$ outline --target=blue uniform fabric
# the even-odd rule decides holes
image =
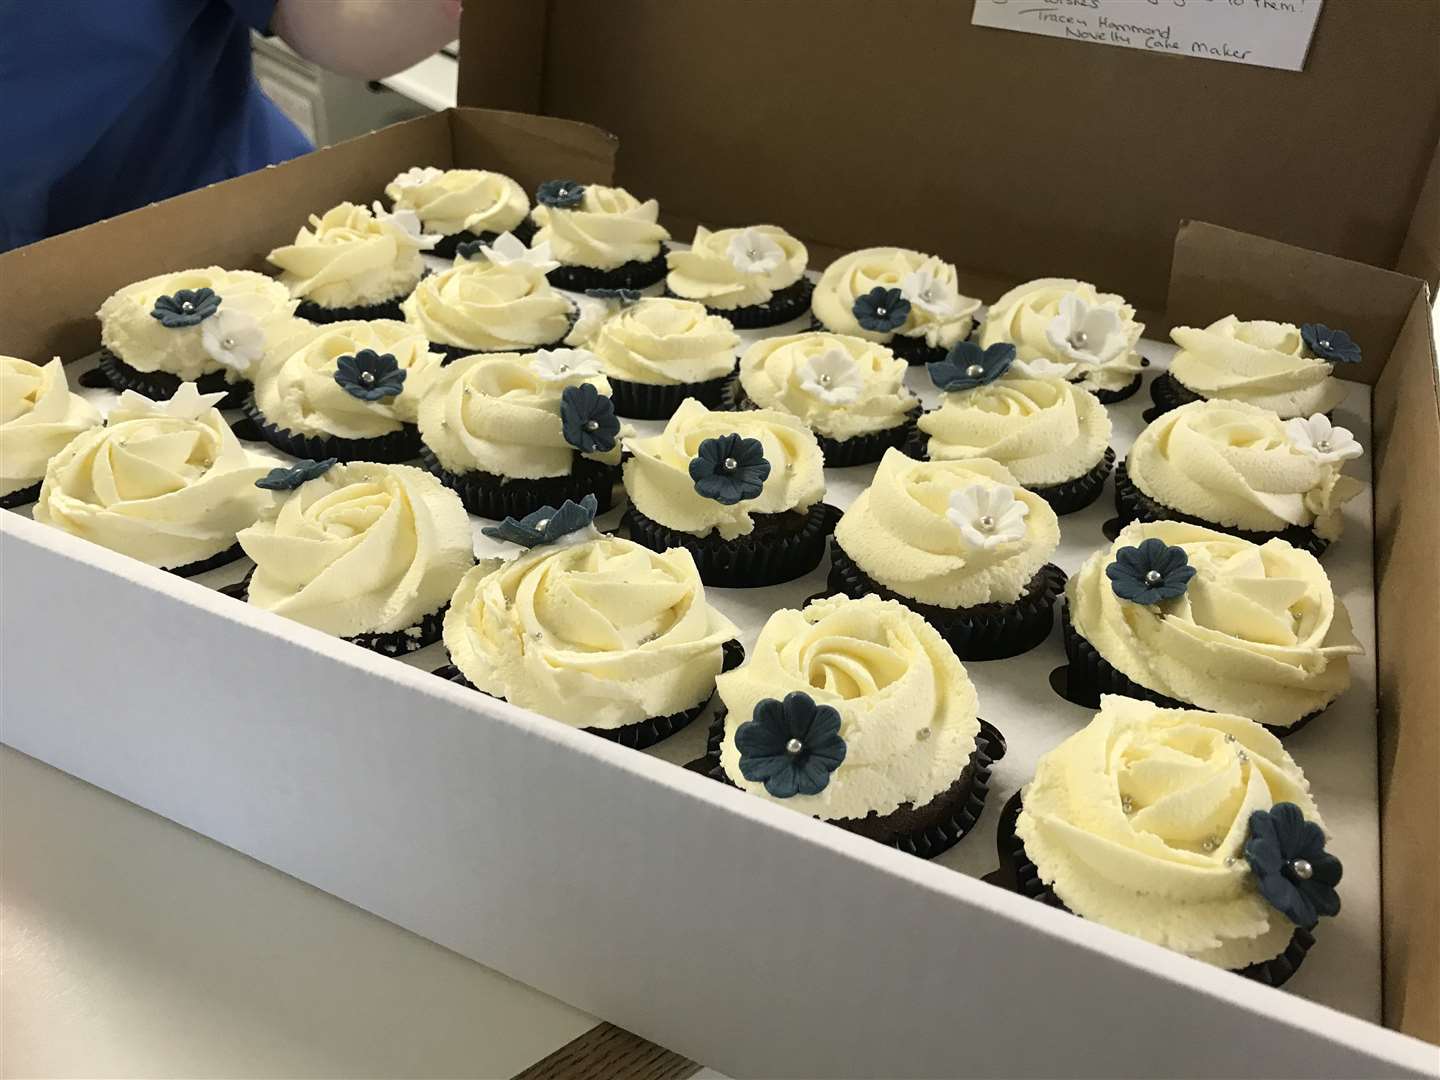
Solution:
[[[250,29],[267,30],[277,0],[0,0],[0,252],[308,152],[313,147],[263,94],[252,70]]]

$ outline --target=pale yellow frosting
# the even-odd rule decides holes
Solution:
[[[1016,831],[1042,879],[1075,914],[1223,968],[1236,969],[1277,957],[1285,950],[1296,927],[1260,895],[1243,853],[1251,813],[1285,801],[1296,805],[1308,820],[1322,825],[1302,771],[1275,737],[1244,716],[1161,708],[1128,698],[1105,695],[1093,721],[1039,759],[1033,781],[1025,787]]]
[[[740,339],[727,319],[708,314],[704,305],[692,301],[652,296],[622,308],[605,321],[593,340],[593,350],[603,363],[607,377],[652,385],[672,385],[703,382],[727,376],[734,370]]]
[[[1339,536],[1343,527],[1343,504],[1361,491],[1361,483],[1342,474],[1340,462],[1321,461],[1293,445],[1280,418],[1267,410],[1240,402],[1195,401],[1160,416],[1143,430],[1130,450],[1126,465],[1130,478],[1141,492],[1167,507],[1217,524],[1254,531],[1280,532],[1289,526],[1312,526],[1317,535],[1330,540]]]
[[[825,485],[822,454],[815,437],[798,418],[773,410],[711,411],[694,398],[686,398],[658,436],[628,439],[626,447],[633,455],[624,465],[625,489],[633,505],[641,513],[668,528],[703,537],[716,530],[725,541],[749,534],[754,528],[753,514],[772,514],[795,510],[803,513],[824,497]],[[733,433],[760,441],[771,470],[758,497],[728,506],[698,494],[688,469],[703,441]]]
[[[280,278],[292,295],[331,308],[383,303],[409,295],[424,271],[421,240],[393,220],[377,218],[368,208],[344,202],[320,215],[310,215],[309,226],[300,229],[293,244],[272,250],[267,259],[282,270]]]
[[[598,536],[574,544],[540,546],[511,561],[484,560],[462,580],[445,621],[445,643],[453,661],[470,682],[486,692],[573,726],[608,730],[688,710],[709,699],[722,666],[722,643],[739,636],[735,625],[708,604],[693,558],[681,547],[658,554],[620,537]]]
[[[361,439],[385,435],[417,420],[419,403],[440,368],[442,356],[429,352],[427,339],[405,323],[393,320],[355,320],[310,327],[280,345],[255,378],[254,396],[258,409],[271,423],[299,434]],[[367,349],[394,356],[399,367],[407,373],[401,393],[372,402],[353,396],[335,381],[338,359]]]
[[[266,352],[295,329],[294,313],[297,303],[283,284],[263,274],[250,271],[232,271],[213,266],[158,275],[124,287],[106,299],[98,311],[103,346],[130,366],[145,372],[163,371],[193,382],[205,374],[224,370],[232,382],[238,377],[206,351],[203,334],[208,319],[192,326],[167,328],[151,314],[157,299],[183,290],[211,289],[222,299],[215,318],[220,314],[240,313],[252,320],[263,334]]]
[[[457,261],[454,266],[424,279],[401,305],[407,321],[433,342],[465,349],[494,352],[513,351],[559,342],[568,332],[574,306],[571,300],[549,285],[543,272],[536,267],[516,262],[500,266],[483,259]]]
[[[939,409],[923,414],[917,425],[929,437],[928,454],[934,460],[963,460],[977,457],[990,458],[1006,466],[1020,484],[1039,487],[1054,485],[1084,475],[1098,464],[1109,445],[1112,424],[1105,409],[1093,394],[1058,377],[1033,378],[1011,374],[975,389],[944,394]]]
[[[1333,364],[1309,354],[1298,327],[1291,324],[1266,321],[1242,321],[1232,314],[1202,329],[1182,326],[1172,329],[1170,337],[1181,348],[1170,364],[1169,373],[1184,386],[1206,398],[1236,400],[1270,410],[1283,418],[1304,417],[1333,409],[1347,396],[1347,385],[1333,377]]]
[[[837,543],[870,578],[894,592],[919,602],[949,608],[969,607],[986,603],[1012,603],[1024,596],[1026,587],[1057,549],[1060,536],[1058,520],[1046,501],[1019,486],[1003,467],[985,459],[939,462],[917,462],[896,449],[887,450],[871,483],[848,508],[834,532]],[[1023,536],[994,547],[981,549],[968,542],[947,514],[952,493],[975,484],[986,488],[1005,487],[1026,509]]]
[[[254,485],[273,465],[244,449],[218,410],[208,407],[195,420],[164,413],[165,405],[150,403],[133,394],[124,396],[110,412],[106,425],[80,434],[49,461],[34,519],[157,567],[176,569],[215,556],[234,544],[237,532],[255,522],[268,497]]]
[[[516,181],[501,173],[475,169],[452,169],[426,175],[419,183],[406,182],[406,174],[401,174],[385,188],[385,193],[397,209],[408,209],[417,213],[426,231],[447,235],[468,231],[477,234],[487,232],[502,233],[513,230],[529,213],[529,201],[525,192]]]
[[[1001,341],[1016,345],[1018,360],[1045,359],[1055,363],[1071,363],[1074,359],[1055,346],[1047,335],[1047,329],[1060,311],[1062,298],[1074,294],[1092,307],[1102,306],[1114,309],[1119,318],[1125,345],[1115,356],[1100,364],[1079,363],[1074,373],[1084,387],[1094,390],[1119,390],[1128,386],[1142,370],[1141,355],[1135,350],[1145,325],[1136,321],[1134,309],[1119,295],[1101,293],[1091,284],[1073,279],[1045,278],[1024,283],[1006,293],[988,308],[978,341],[984,348]]]
[[[581,203],[572,208],[556,208],[537,204],[531,214],[538,227],[532,246],[549,242],[553,257],[565,264],[612,270],[631,261],[645,262],[655,258],[670,235],[658,222],[658,202],[653,199],[641,202],[623,188],[587,184]]]
[[[414,467],[360,462],[336,465],[288,494],[259,522],[238,534],[239,543],[257,566],[248,586],[248,601],[254,605],[337,636],[350,637],[364,633],[389,633],[409,629],[448,603],[463,574],[474,564],[470,520],[458,497],[427,472]]]
[[[42,366],[19,358],[0,355],[0,496],[10,495],[43,479],[49,460],[81,433],[101,424],[101,418],[97,409],[83,398],[70,392],[62,360],[56,358]]]
[[[442,368],[419,406],[419,426],[422,439],[446,470],[459,474],[482,471],[510,478],[532,479],[568,475],[577,453],[565,440],[561,420],[561,402],[564,389],[588,382],[603,396],[610,396],[610,385],[604,376],[578,373],[564,380],[547,379],[537,369],[539,358],[513,353],[495,353],[465,357]],[[618,462],[621,447],[618,439],[613,452],[588,456],[609,463]]]
[[[858,250],[833,261],[824,272],[814,292],[811,308],[825,329],[886,344],[897,336],[923,338],[928,346],[948,348],[969,336],[980,301],[958,294],[957,274],[954,266],[935,257],[908,249],[879,247]],[[954,295],[954,304],[948,312],[938,315],[913,302],[905,323],[893,331],[871,331],[862,327],[853,314],[854,301],[875,288],[898,289],[916,271],[928,274]]]
[[[979,732],[976,691],[963,665],[933,627],[905,606],[873,596],[858,600],[840,597],[814,601],[802,611],[779,609],[765,622],[748,663],[717,678],[717,693],[728,711],[719,761],[728,779],[745,791],[815,817],[830,820],[862,818],[872,812],[883,816],[905,804],[924,805],[953,785],[967,766]],[[774,800],[762,783],[744,779],[734,737],[739,726],[752,718],[756,704],[766,698],[781,700],[791,691],[802,691],[839,712],[846,756],[820,793]]]
[[[1277,539],[1259,545],[1202,527],[1172,522],[1136,523],[1123,530],[1112,546],[1093,553],[1068,581],[1066,590],[1073,626],[1107,662],[1134,682],[1166,696],[1218,712],[1245,715],[1271,726],[1287,726],[1327,706],[1350,686],[1348,656],[1362,651],[1352,632],[1349,616],[1316,558]],[[1151,536],[1184,549],[1196,574],[1181,597],[1149,607],[1117,597],[1105,572],[1120,547],[1136,546]]]
[[[895,428],[904,422],[907,414],[919,401],[903,384],[909,364],[896,358],[887,347],[855,336],[823,332],[809,332],[787,336],[761,339],[748,348],[740,361],[740,382],[748,398],[761,407],[772,408],[795,415],[820,434],[839,440]],[[818,369],[813,366],[818,358],[837,352],[844,355]],[[832,376],[828,387],[815,380],[817,369]]]
[[[702,226],[697,227],[690,249],[672,251],[667,254],[669,290],[682,298],[695,300],[715,309],[727,310],[768,303],[775,293],[800,281],[808,262],[808,251],[803,243],[778,226],[760,225],[711,231]],[[747,248],[746,241],[758,235],[765,250]]]

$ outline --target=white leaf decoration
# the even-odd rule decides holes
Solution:
[[[858,400],[864,388],[864,380],[857,364],[843,348],[833,346],[820,353],[807,357],[796,371],[801,389],[824,402],[833,405],[848,405]]]
[[[902,295],[914,305],[937,319],[948,319],[961,313],[961,305],[958,291],[926,269],[920,268],[906,275],[901,281],[899,287]]]
[[[537,350],[530,358],[529,367],[542,380],[550,382],[560,382],[597,376],[604,370],[598,356],[585,349],[562,348]]]
[[[959,529],[965,542],[974,549],[985,550],[1023,539],[1026,535],[1025,520],[1029,510],[1028,504],[1016,499],[1012,490],[1004,486],[973,483],[951,493],[946,518]]]
[[[262,357],[265,349],[265,339],[261,327],[249,314],[237,309],[223,307],[211,317],[201,323],[201,339],[204,350],[216,362],[240,375],[249,375],[256,362]]]
[[[1103,364],[1117,357],[1128,346],[1118,308],[1106,305],[1092,305],[1075,292],[1061,297],[1058,314],[1046,325],[1047,340],[1060,354],[1077,363],[1096,365]]]
[[[181,383],[174,395],[168,401],[155,401],[132,390],[123,391],[119,400],[109,414],[108,421],[114,422],[145,417],[171,417],[183,420],[198,420],[218,404],[227,395],[224,391],[206,394],[199,394],[197,383],[186,381]]]
[[[491,263],[496,266],[528,265],[545,274],[561,265],[552,256],[549,241],[542,241],[534,247],[528,247],[512,233],[507,231],[499,236],[492,245],[481,245],[480,252]]]
[[[393,179],[392,184],[403,189],[417,188],[433,182],[440,179],[445,174],[439,168],[427,166],[428,167],[413,167],[404,172],[399,174]]]
[[[1365,451],[1349,429],[1332,425],[1331,421],[1321,412],[1306,418],[1296,418],[1284,421],[1283,426],[1293,448],[1322,463],[1335,463],[1361,457]]]
[[[1011,368],[1015,372],[1028,378],[1057,378],[1068,379],[1073,375],[1078,366],[1075,362],[1061,363],[1053,361],[1048,358],[1038,356],[1030,360],[1015,359]]]
[[[386,211],[377,200],[371,205],[375,220],[393,225],[413,239],[423,251],[434,247],[442,238],[440,234],[424,234],[419,215],[413,210],[401,207],[393,212]]]
[[[727,256],[736,270],[742,273],[769,274],[785,263],[786,257],[783,247],[770,236],[749,226],[732,238],[727,248]]]

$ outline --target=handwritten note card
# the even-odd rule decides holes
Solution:
[[[1119,46],[1179,56],[1204,58],[1297,71],[1301,71],[1323,0],[975,0],[972,24],[1062,38],[1073,41]]]

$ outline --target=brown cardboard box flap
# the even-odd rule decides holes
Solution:
[[[1407,271],[1440,279],[1440,243],[1410,233],[1440,219],[1440,183],[1425,187],[1440,130],[1440,5],[1428,0],[1325,4],[1304,70],[1298,73],[1069,42],[970,25],[973,4],[930,0],[769,0],[762,4],[657,0],[466,0],[458,97],[463,104],[510,107],[586,120],[616,133],[624,147],[619,176],[640,197],[656,197],[680,240],[697,220],[715,226],[775,221],[828,252],[876,244],[912,246],[991,273],[999,283],[1056,275],[1084,277],[1151,310],[1161,307],[1174,232],[1185,217],[1210,220],[1379,266],[1394,267],[1405,249]]]

